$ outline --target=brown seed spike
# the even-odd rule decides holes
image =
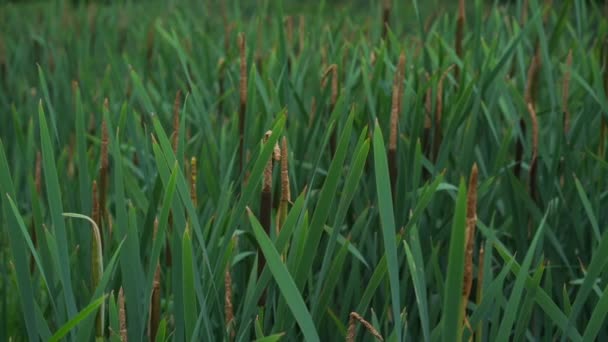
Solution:
[[[384,340],[380,333],[374,328],[372,324],[367,321],[356,312],[351,312],[349,316],[349,324],[346,341],[349,342],[354,342],[356,335],[356,323],[358,322],[363,325],[365,329],[379,341],[384,341]]]
[[[234,325],[234,311],[232,301],[232,281],[230,269],[230,265],[226,266],[224,281],[225,289],[225,304],[224,306],[225,322],[227,330],[229,331],[230,341],[233,341],[235,336]]]
[[[98,197],[98,191],[97,182],[94,180],[92,184],[92,213],[91,217],[96,224],[100,227],[101,223],[100,211]]]
[[[191,199],[194,206],[196,209],[197,203],[197,184],[196,186],[197,178],[197,161],[196,157],[192,157],[190,161],[190,187],[191,185],[190,191]]]
[[[281,143],[281,201],[287,202],[291,202],[290,185],[289,179],[288,160],[288,151],[287,140],[284,136]]]
[[[149,326],[149,337],[151,341],[155,340],[160,322],[161,311],[160,282],[161,271],[160,264],[157,263],[154,275],[153,281],[153,285],[151,301],[150,317]]]
[[[126,342],[128,341],[127,334],[126,313],[125,308],[125,299],[124,292],[122,286],[121,286],[119,291],[118,300],[118,311],[120,332],[121,342]]]
[[[397,146],[398,128],[398,121],[400,113],[401,107],[400,108],[403,85],[402,86],[405,66],[405,55],[402,51],[399,58],[399,62],[394,78],[392,96],[391,117],[390,126],[389,149],[395,150]]]
[[[440,78],[437,89],[436,100],[435,126],[435,131],[433,149],[434,147],[433,156],[433,161],[436,161],[438,156],[439,150],[442,140],[442,132],[441,128],[443,109],[443,93],[444,81],[448,74],[455,65],[449,66]]]
[[[572,61],[572,49],[570,49],[568,53],[566,64],[566,70],[564,74],[562,90],[562,109],[564,117],[563,121],[563,125],[564,135],[568,135],[570,127],[570,114],[568,106],[569,89],[569,85],[571,73]]]
[[[270,234],[271,226],[272,195],[272,173],[273,161],[272,163],[272,157],[268,159],[264,172],[264,178],[260,201],[260,223],[268,235]],[[260,276],[266,264],[266,260],[263,254],[260,252],[260,256],[258,266],[258,274]],[[266,144],[273,131],[266,131],[263,141]],[[263,306],[265,302],[265,291],[259,299],[258,305]]]
[[[178,90],[176,94],[173,109],[173,132],[172,139],[173,137],[172,145],[174,153],[177,153],[179,138],[180,117],[181,99],[181,90]]]
[[[539,131],[537,117],[534,107],[531,103],[528,103],[528,109],[530,117],[532,124],[532,157],[530,166],[529,187],[529,192],[534,201],[538,200],[537,199],[536,186],[537,161],[538,153],[538,139]]]
[[[527,74],[526,86],[524,95],[524,99],[526,103],[531,103],[535,105],[537,99],[539,74],[540,69],[541,65],[540,54],[540,50],[538,46],[537,46],[535,54],[532,58]]]
[[[466,218],[467,222],[466,229],[466,244],[465,269],[462,296],[463,304],[466,306],[471,290],[473,275],[473,251],[475,243],[475,233],[477,217],[477,187],[478,169],[476,164],[474,164],[471,171],[467,196],[467,207]]]
[[[304,49],[305,41],[306,28],[305,27],[305,20],[303,15],[299,15],[299,42],[298,55],[300,55]]]

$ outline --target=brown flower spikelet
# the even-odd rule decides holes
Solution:
[[[354,342],[356,335],[356,325],[358,321],[363,327],[379,341],[384,341],[380,333],[367,321],[356,312],[351,312],[349,316],[349,323],[346,340],[348,342]]]
[[[475,235],[477,216],[477,187],[478,169],[476,163],[472,166],[469,182],[467,197],[466,226],[466,234],[465,267],[462,295],[462,300],[465,308],[471,291],[473,276],[473,251],[475,243]]]
[[[281,143],[281,201],[287,202],[291,202],[290,185],[289,179],[288,160],[288,151],[287,140],[284,136]]]
[[[125,299],[124,292],[122,286],[121,286],[119,291],[118,298],[118,311],[120,331],[121,342],[126,342],[128,341],[127,334],[128,330],[127,329],[126,318],[125,303]]]
[[[230,265],[226,266],[224,281],[225,289],[225,304],[224,308],[225,314],[225,321],[226,327],[229,332],[230,340],[234,340],[235,333],[234,328],[234,313],[232,301],[232,281],[230,269]]]
[[[190,193],[192,202],[195,208],[196,208],[198,200],[197,195],[197,161],[196,157],[192,157],[190,161]]]

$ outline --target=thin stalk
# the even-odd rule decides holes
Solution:
[[[569,91],[569,84],[571,75],[572,61],[572,49],[570,49],[568,53],[566,64],[566,68],[563,79],[562,86],[562,109],[564,116],[563,123],[563,127],[564,135],[566,139],[570,129],[570,113],[568,105]]]
[[[160,264],[161,263],[157,262],[153,279],[151,299],[150,306],[149,329],[149,338],[151,342],[155,340],[160,322],[161,312],[161,291],[160,287],[161,283],[161,269]],[[159,224],[158,217],[156,217],[154,223],[153,241],[157,240],[156,239]]]
[[[260,223],[268,235],[270,235],[271,225],[272,195],[272,181],[273,163],[272,157],[268,160],[264,170],[262,192],[261,190],[260,207]],[[266,261],[263,253],[259,252],[258,275],[261,275],[266,263]],[[265,306],[265,295],[266,291],[265,290],[258,302],[259,306]],[[266,143],[273,132],[268,130],[265,134],[263,141]]]
[[[442,126],[443,104],[443,93],[444,81],[448,74],[455,65],[452,65],[446,69],[446,70],[441,76],[438,83],[436,98],[435,128],[434,136],[433,151],[433,156],[432,158],[433,162],[436,162],[438,157],[439,151],[442,141],[442,131],[441,124]]]
[[[242,173],[243,167],[243,157],[245,124],[247,105],[247,71],[246,48],[246,43],[244,33],[240,33],[238,37],[238,44],[240,55],[240,77],[239,92],[240,96],[239,119],[239,148],[238,152],[239,168],[239,174]]]

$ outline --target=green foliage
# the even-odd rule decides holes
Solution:
[[[499,5],[467,0],[462,55],[455,53],[457,11],[455,4],[442,7],[417,1],[392,3],[387,38],[382,39],[380,2],[359,2],[201,1],[185,0],[72,6],[70,1],[0,5],[0,317],[0,340],[121,341],[121,326],[125,323],[129,340],[259,341],[342,340],[350,333],[349,314],[356,311],[389,341],[608,340],[608,285],[608,182],[607,20],[600,5],[587,1],[515,1]],[[282,189],[280,162],[271,162],[272,211],[270,228],[260,224],[261,189],[274,148],[284,135],[289,145],[288,174],[293,203],[289,201],[280,232],[275,226]],[[474,162],[479,168],[472,297],[462,300],[467,224],[467,176]],[[398,123],[395,189],[389,179],[388,157],[392,86],[400,51],[408,56]],[[247,106],[243,142],[246,157],[239,155],[239,31],[246,37]],[[533,122],[525,102],[531,61],[535,53],[540,63],[535,106],[539,146],[533,146]],[[103,244],[101,260],[92,247],[95,215]],[[152,311],[159,312],[156,336],[149,336]],[[337,88],[325,74],[331,64],[337,65]],[[106,186],[100,183],[103,157],[109,162]],[[126,316],[124,323],[117,293],[124,288]],[[358,338],[372,339],[361,324],[353,330]],[[174,98],[179,89],[184,96],[174,119]],[[566,74],[571,74],[568,93],[562,90]],[[108,196],[97,213],[100,193]],[[536,172],[531,172],[533,153],[537,154]],[[191,170],[190,158],[198,161],[198,170]],[[565,111],[570,115],[568,129],[564,128]],[[566,62],[569,50],[574,57],[571,67]],[[521,145],[521,165],[515,158]],[[102,121],[109,134],[102,138]],[[158,294],[159,308],[150,299]],[[267,144],[260,141],[270,129]]]

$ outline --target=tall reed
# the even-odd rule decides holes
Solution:
[[[239,92],[240,96],[239,117],[239,148],[238,152],[239,168],[239,174],[242,173],[243,167],[243,160],[244,138],[247,103],[247,71],[246,48],[245,33],[240,33],[238,37],[238,44],[240,55],[240,75]]]
[[[403,87],[405,68],[405,53],[401,52],[393,83],[391,112],[390,121],[390,129],[388,155],[387,157],[388,161],[389,172],[392,195],[394,201],[396,197],[396,185],[398,173],[397,160],[398,133],[399,119],[401,112],[401,100]]]

